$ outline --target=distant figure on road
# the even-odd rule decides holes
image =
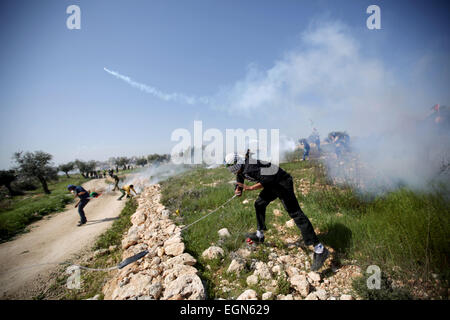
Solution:
[[[68,185],[68,189],[75,197],[78,196],[80,200],[79,201],[74,207],[78,207],[78,211],[80,218],[80,220],[77,226],[81,226],[87,222],[83,208],[86,206],[90,199],[89,198],[89,194],[83,187],[79,186],[72,185]]]
[[[114,187],[112,191],[120,190],[119,185],[118,185],[120,180],[118,176],[114,174],[111,175],[111,176],[114,180],[115,184]]]
[[[131,184],[129,185],[124,185],[120,190],[122,194],[117,200],[121,200],[125,195],[126,194],[128,199],[129,198],[132,197],[131,191],[133,191],[137,196],[137,192],[134,190],[134,186]]]

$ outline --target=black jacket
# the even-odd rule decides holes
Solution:
[[[250,163],[249,159],[247,158],[243,167],[237,175],[236,181],[240,183],[244,183],[245,179],[254,182],[261,183],[264,188],[274,188],[278,185],[280,181],[290,177],[290,176],[287,172],[275,165],[272,165],[272,168],[270,162],[256,160],[256,163]],[[273,174],[264,174],[260,171],[264,168],[268,168],[266,170],[270,171]]]

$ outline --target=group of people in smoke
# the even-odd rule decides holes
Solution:
[[[341,157],[344,151],[349,151],[350,139],[349,135],[345,132],[334,131],[329,133],[327,138],[325,140],[328,144],[332,145],[337,158]],[[303,138],[298,140],[299,145],[303,148],[303,155],[301,160],[305,162],[309,156],[311,148],[310,143],[315,143],[319,155],[321,151],[321,145],[320,136],[316,128],[314,128],[312,134],[307,138]]]

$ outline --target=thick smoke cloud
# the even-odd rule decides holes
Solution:
[[[390,70],[379,60],[365,57],[358,42],[344,25],[337,23],[314,27],[303,33],[299,47],[287,53],[268,70],[261,70],[251,66],[245,78],[225,89],[215,100],[218,109],[250,114],[257,112],[265,112],[272,115],[276,124],[278,114],[286,114],[297,119],[293,122],[283,122],[283,128],[304,136],[310,133],[311,127],[310,122],[313,118],[323,140],[327,133],[334,130],[347,131],[353,142],[353,155],[345,159],[336,160],[328,157],[329,174],[336,180],[354,185],[367,191],[379,193],[404,184],[414,188],[424,188],[430,179],[434,178],[447,158],[450,147],[448,132],[439,131],[432,121],[427,123],[424,119],[430,108],[436,101],[417,88],[403,86],[405,75],[401,76]],[[415,77],[420,76],[416,68],[412,67]]]

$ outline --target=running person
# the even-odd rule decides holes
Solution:
[[[80,217],[80,221],[79,221],[77,226],[81,226],[87,222],[87,220],[84,211],[84,207],[86,206],[90,199],[89,194],[83,187],[79,186],[72,185],[68,185],[68,189],[75,197],[78,196],[80,200],[79,201],[74,207],[78,207],[78,212]]]

